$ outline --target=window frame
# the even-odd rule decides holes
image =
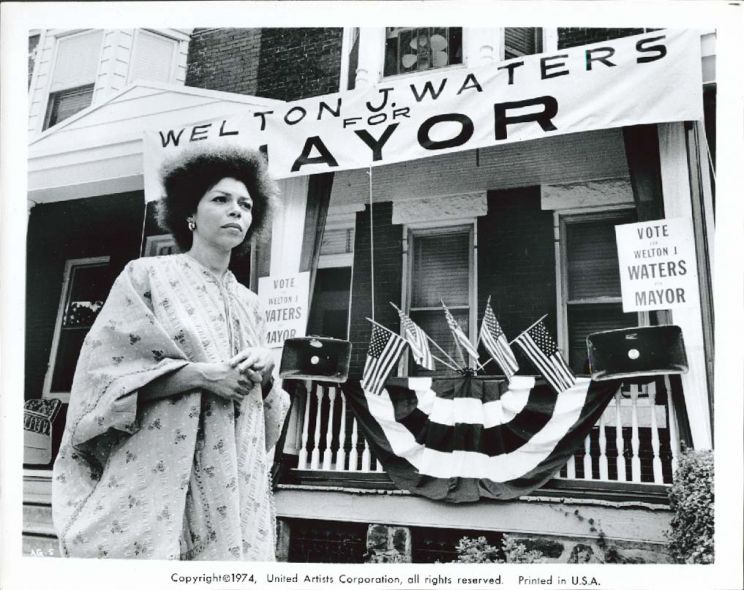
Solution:
[[[566,361],[570,363],[568,312],[570,305],[597,305],[622,303],[622,296],[603,296],[570,301],[568,294],[569,285],[568,278],[567,225],[596,221],[617,219],[628,214],[637,212],[635,206],[631,204],[625,204],[607,207],[597,208],[566,209],[554,212],[554,231],[556,275],[557,344]],[[638,326],[650,326],[650,315],[645,312],[638,312],[637,317]]]
[[[477,219],[471,218],[442,221],[444,220],[404,224],[402,242],[403,247],[402,256],[403,260],[402,265],[401,298],[403,311],[410,317],[413,273],[414,238],[421,236],[428,236],[452,233],[459,230],[463,233],[467,232],[469,237],[468,258],[469,289],[468,298],[469,311],[468,315],[469,331],[467,335],[470,341],[474,342],[477,335],[477,294],[478,290],[477,277]],[[410,353],[407,349],[399,361],[398,370],[398,376],[408,376],[409,358]],[[465,353],[468,367],[475,367],[474,361]],[[400,336],[404,335],[402,324],[399,329]],[[434,354],[439,355],[437,351],[433,350]],[[415,308],[417,310],[430,308]]]
[[[506,28],[522,28],[520,27],[501,27],[500,29],[501,51],[500,60],[515,60],[532,55],[537,55],[545,52],[546,38],[545,27],[524,27],[527,28],[533,29],[533,36],[536,49],[535,53],[528,54],[520,52],[516,55],[509,57],[506,56],[507,49],[506,36]]]
[[[142,29],[136,29],[133,37],[131,53],[129,57],[129,61],[127,69],[127,84],[133,83],[134,79],[132,78],[134,65],[136,61],[138,49],[138,39],[143,35],[150,35],[163,38],[173,43],[173,49],[169,69],[168,80],[163,83],[172,84],[175,80],[175,76],[178,60],[181,40],[174,36],[170,35],[151,29],[144,28]]]
[[[63,280],[52,342],[47,370],[45,376],[42,392],[42,399],[59,399],[64,403],[69,403],[70,392],[59,392],[51,391],[52,384],[62,330],[62,323],[67,305],[71,287],[73,272],[74,267],[85,266],[99,266],[110,265],[110,256],[100,256],[98,257],[74,258],[66,260],[64,269]]]
[[[52,116],[57,98],[64,94],[82,90],[83,89],[90,89],[91,93],[91,102],[88,106],[84,107],[81,111],[88,107],[92,104],[93,96],[95,92],[95,83],[85,85],[52,92],[48,93],[47,106],[43,122],[42,130],[46,130],[65,120],[74,116],[80,111],[78,111],[61,120],[56,119],[53,123],[51,122]]]
[[[466,68],[466,56],[465,52],[466,46],[465,36],[467,29],[466,27],[444,27],[448,29],[457,28],[461,29],[461,52],[462,54],[460,63],[449,64],[445,66],[433,67],[423,70],[414,70],[406,72],[400,72],[393,74],[385,75],[385,62],[387,42],[387,31],[388,27],[383,27],[383,31],[381,52],[380,81],[385,80],[396,80],[402,78],[413,76],[420,76],[429,75],[435,72],[441,72],[451,70]],[[420,27],[415,26],[411,27],[400,27],[404,29],[435,28],[438,27]]]
[[[48,74],[48,80],[45,86],[43,95],[44,105],[41,132],[46,131],[55,125],[48,125],[48,121],[51,113],[50,104],[55,95],[92,84],[93,86],[93,94],[91,98],[91,104],[84,108],[89,108],[93,103],[93,99],[95,96],[96,86],[101,66],[101,61],[104,49],[106,37],[106,30],[97,28],[89,28],[85,29],[78,29],[58,31],[52,34],[53,40],[53,50],[50,62],[51,65]],[[56,68],[60,42],[75,36],[94,33],[100,30],[102,34],[97,63],[96,73],[91,81],[86,84],[78,84],[74,86],[53,89],[54,73]],[[76,113],[67,118],[75,117],[79,113]],[[56,121],[56,125],[63,121]],[[40,42],[44,41],[43,37]]]

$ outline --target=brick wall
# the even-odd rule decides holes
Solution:
[[[552,211],[540,211],[540,194],[538,186],[500,191],[488,191],[488,215],[478,219],[478,326],[481,322],[486,302],[490,294],[492,307],[507,337],[511,340],[545,313],[549,313],[548,326],[555,335],[555,264],[553,240]],[[518,351],[513,346],[523,373],[533,373],[533,367],[528,361],[520,357]],[[489,363],[488,368],[494,371],[494,363]]]
[[[616,28],[612,29],[598,28],[558,28],[558,49],[562,49],[634,35],[645,32],[643,28]]]
[[[142,191],[91,198],[37,205],[32,209],[29,219],[27,246],[27,257],[25,395],[26,399],[40,397],[50,352],[62,287],[66,259],[105,256],[111,256],[112,277],[117,275],[128,261],[139,256],[144,208]]]
[[[186,81],[185,85],[256,96],[259,65],[262,30],[250,28],[222,28],[218,29],[195,29],[190,40]]]
[[[283,100],[294,100],[338,91],[339,87],[342,35],[342,28],[280,28],[249,29],[226,28],[222,29],[194,29],[189,49],[186,85]]]
[[[392,224],[392,203],[374,204],[375,283],[375,321],[396,331],[399,324],[398,314],[389,303],[391,301],[400,307],[402,264],[402,252],[401,248],[402,226]],[[352,289],[351,316],[349,338],[352,343],[352,352],[350,368],[350,379],[359,379],[362,373],[371,332],[371,325],[364,317],[372,317],[371,284],[369,206],[364,211],[357,214],[356,221]]]
[[[258,96],[291,101],[306,97],[331,93],[339,90],[342,35],[344,31],[340,28],[286,28],[282,29],[263,29],[262,36],[258,86]]]

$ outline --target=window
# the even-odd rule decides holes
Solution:
[[[614,226],[635,221],[635,214],[630,211],[618,211],[599,214],[567,215],[561,216],[560,237],[562,267],[563,329],[562,348],[567,352],[569,364],[576,373],[588,374],[586,338],[592,332],[636,326],[639,318],[637,313],[623,313],[622,309],[619,271]]]
[[[45,120],[44,129],[50,127],[82,110],[91,104],[94,90],[94,84],[84,86],[68,90],[51,93],[48,104]]]
[[[84,339],[103,305],[113,282],[110,270],[108,256],[99,258],[75,259],[68,260],[65,269],[62,294],[50,357],[50,363],[44,386],[44,396],[66,399],[71,387],[76,364]]]
[[[101,56],[103,32],[96,30],[57,37],[56,53],[49,90],[50,94],[47,106],[44,129],[54,125],[89,106],[92,102],[93,92]]]
[[[167,82],[171,81],[175,57],[177,51],[178,41],[149,31],[137,30],[129,75],[129,81],[144,80]]]
[[[473,274],[474,262],[473,245],[474,235],[473,226],[459,226],[451,228],[421,229],[410,230],[408,260],[409,267],[408,310],[409,316],[442,348],[461,366],[463,361],[446,322],[441,303],[445,303],[465,333],[473,340],[472,327],[474,322],[470,312],[474,309],[473,300],[474,293]],[[409,359],[408,375],[437,375],[452,374],[451,370],[435,361],[435,372],[426,371]],[[433,355],[447,360],[442,353],[432,346]]]
[[[432,69],[462,63],[462,28],[433,27],[429,28],[412,28],[386,27],[384,76],[388,76]]]
[[[542,52],[542,28],[510,28],[508,27],[504,29],[504,35],[505,59],[508,59]]]

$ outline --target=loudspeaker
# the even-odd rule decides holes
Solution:
[[[279,377],[285,379],[308,379],[331,382],[342,383],[346,381],[348,377],[350,363],[351,345],[350,341],[324,337],[311,336],[302,338],[290,338],[285,341],[280,366]]]
[[[599,332],[591,334],[587,337],[587,346],[592,380],[597,381],[622,378],[629,378],[663,374],[682,374],[687,372],[688,366],[681,329],[673,325],[640,327]]]

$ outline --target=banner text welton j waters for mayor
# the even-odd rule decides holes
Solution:
[[[370,88],[281,103],[278,107],[248,110],[244,114],[172,128],[145,131],[145,171],[146,199],[151,200],[161,196],[157,171],[163,159],[175,151],[203,142],[233,142],[264,150],[268,154],[271,172],[276,178],[360,168],[417,159],[440,154],[571,133],[630,125],[701,119],[702,115],[702,80],[699,31],[664,30],[550,53],[515,58],[476,69],[453,67],[422,75],[397,77]]]

